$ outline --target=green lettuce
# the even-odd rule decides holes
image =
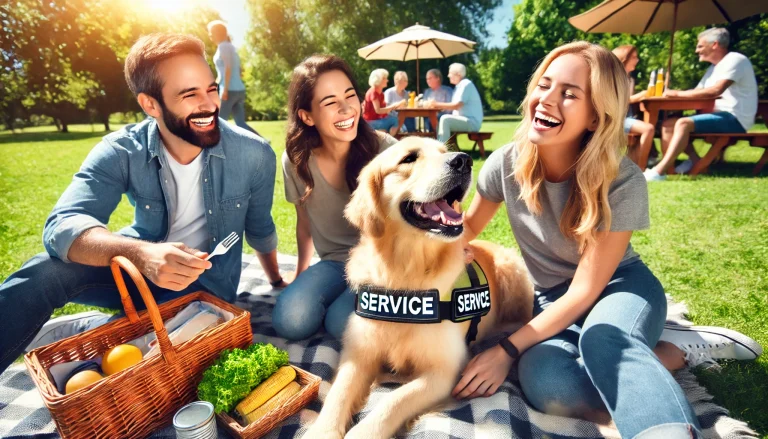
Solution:
[[[203,374],[203,378],[198,387],[198,397],[213,404],[216,413],[231,411],[235,405],[249,394],[251,390],[274,373],[282,366],[288,364],[289,357],[287,352],[279,349],[270,344],[258,343],[250,346],[244,350],[240,349],[224,350],[216,361]]]

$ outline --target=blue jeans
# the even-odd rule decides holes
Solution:
[[[539,411],[567,416],[582,417],[607,410],[610,414],[623,438],[662,437],[671,439],[696,437],[700,429],[697,418],[679,385],[658,360],[652,350],[661,335],[666,317],[667,305],[663,289],[660,283],[640,259],[618,269],[593,307],[586,315],[561,333],[528,349],[519,360],[519,379],[523,392],[532,405]],[[535,292],[534,317],[565,294],[570,285],[569,281],[547,290]],[[660,436],[653,436],[661,431],[665,432]]]
[[[7,278],[0,286],[0,320],[2,327],[0,334],[0,372],[4,371],[24,350],[52,314],[55,308],[61,307],[70,302],[107,308],[123,309],[119,294],[109,267],[96,267],[73,263],[65,263],[44,253],[40,253],[29,260],[17,271]],[[162,303],[205,288],[196,282],[180,292],[159,288],[151,282],[147,282],[157,303]],[[130,295],[137,309],[145,309],[144,303],[131,279],[123,273]]]
[[[688,116],[694,123],[694,133],[746,133],[745,129],[734,115],[728,112],[716,112],[712,113],[705,113]]]
[[[230,91],[228,93],[228,100],[221,100],[219,114],[222,119],[228,120],[230,115],[232,115],[236,125],[258,135],[258,133],[247,124],[245,118],[245,100],[246,94],[245,90],[239,91]]]
[[[289,340],[299,340],[307,338],[316,333],[322,326],[333,336],[337,339],[341,339],[347,321],[355,306],[355,296],[351,292],[346,282],[343,262],[323,260],[311,266],[303,272],[287,287],[279,294],[273,313],[273,325],[278,335]]]
[[[375,120],[367,121],[370,126],[375,130],[383,130],[388,132],[391,128],[397,126],[398,122],[398,118],[390,114],[384,118]]]

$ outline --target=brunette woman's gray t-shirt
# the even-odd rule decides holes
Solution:
[[[514,168],[517,152],[513,144],[508,144],[490,155],[479,174],[476,191],[484,198],[495,203],[505,202],[509,221],[532,281],[540,289],[547,289],[573,278],[580,259],[577,241],[564,237],[559,228],[560,219],[569,195],[571,180],[555,183],[545,181],[541,187],[540,200],[542,211],[540,215],[535,215],[528,210],[524,201],[519,199],[520,187],[514,177]],[[632,231],[650,228],[647,184],[640,169],[629,158],[625,157],[620,161],[619,174],[610,187],[608,198],[612,214],[611,231]],[[636,259],[638,255],[629,244],[619,266],[625,265]]]
[[[314,155],[310,155],[309,168],[314,181],[313,191],[304,204],[310,223],[310,229],[315,249],[322,260],[345,262],[348,258],[349,250],[359,242],[359,231],[346,220],[343,215],[344,208],[349,201],[351,193],[348,187],[344,185],[343,190],[337,190],[326,181],[319,169]],[[297,206],[305,191],[306,186],[300,178],[285,152],[282,156],[285,196],[286,200]],[[377,132],[379,139],[379,153],[398,141],[391,136],[384,133]]]

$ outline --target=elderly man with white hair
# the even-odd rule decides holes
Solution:
[[[744,133],[753,125],[758,105],[758,92],[755,74],[750,60],[742,54],[728,51],[730,39],[728,31],[722,28],[712,28],[699,33],[696,49],[700,61],[712,63],[695,89],[682,91],[668,89],[663,95],[671,97],[711,98],[720,97],[715,101],[714,112],[686,117],[667,119],[662,126],[662,148],[665,157],[653,168],[647,169],[644,174],[647,181],[661,181],[665,179],[665,171],[685,148],[691,158],[677,167],[676,172],[687,173],[699,159],[693,147],[688,147],[690,133]]]
[[[432,102],[431,107],[439,109],[452,111],[452,114],[443,116],[439,121],[438,140],[445,143],[451,138],[451,133],[460,131],[469,132],[476,132],[480,130],[483,118],[483,111],[480,96],[475,86],[466,76],[466,67],[458,62],[449,66],[448,79],[455,86],[451,102],[447,103]]]
[[[423,94],[423,100],[426,102],[432,101],[436,102],[447,103],[451,101],[453,94],[453,89],[442,84],[443,76],[439,69],[429,69],[426,74],[426,81],[429,87]],[[438,127],[432,127],[429,119],[425,119],[425,125],[428,131],[432,131]],[[449,113],[446,111],[442,111],[438,113],[438,120]]]
[[[386,69],[374,69],[369,76],[369,84],[371,88],[366,92],[363,104],[363,119],[367,121],[374,129],[389,132],[389,134],[394,135],[399,131],[398,121],[397,117],[391,114],[392,111],[404,105],[405,101],[400,101],[387,106],[385,100],[383,90],[387,85],[389,73]]]

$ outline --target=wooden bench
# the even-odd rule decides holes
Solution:
[[[746,133],[693,133],[689,136],[691,142],[696,139],[701,139],[711,145],[705,156],[695,163],[689,174],[695,176],[704,171],[711,165],[713,161],[722,155],[727,147],[733,145],[739,141],[745,141],[749,142],[750,146],[764,148],[762,156],[753,169],[753,176],[759,175],[763,168],[768,162],[768,132],[748,132]],[[768,100],[761,100],[758,104],[758,110],[757,114],[768,124]]]
[[[745,141],[749,142],[751,146],[756,147],[764,148],[765,151],[753,170],[753,175],[758,176],[768,161],[768,132],[749,132],[747,133],[707,134],[706,133],[698,134],[694,133],[690,135],[691,140],[698,139],[703,140],[711,145],[705,156],[694,165],[689,174],[693,176],[705,171],[712,162],[720,156],[728,146],[733,145],[739,141]]]
[[[458,146],[457,135],[467,134],[469,140],[475,142],[472,148],[472,152],[479,147],[480,156],[485,159],[485,154],[484,141],[491,139],[493,132],[465,132],[462,131],[458,132],[454,132],[451,136],[446,145],[455,145],[456,150],[459,150]]]

